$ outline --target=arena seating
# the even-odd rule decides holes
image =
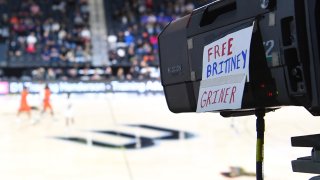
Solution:
[[[0,18],[0,64],[1,70],[0,79],[5,80],[106,80],[118,79],[121,80],[132,80],[159,79],[159,64],[157,36],[166,25],[173,20],[191,12],[196,7],[202,4],[195,4],[190,0],[104,0],[106,21],[108,31],[109,55],[110,65],[101,67],[93,67],[91,61],[92,53],[91,49],[92,45],[89,18],[90,16],[88,0],[0,0],[0,12],[2,15]]]
[[[2,0],[2,20],[3,28],[9,31],[3,42],[7,44],[7,56],[8,60],[7,65],[11,67],[41,67],[70,66],[74,64],[81,64],[90,63],[90,45],[89,14],[86,10],[88,4],[87,0],[69,0],[65,1],[55,0]]]

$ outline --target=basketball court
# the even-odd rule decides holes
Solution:
[[[19,121],[16,115],[20,97],[16,95],[0,96],[0,179],[20,179],[31,180],[38,179],[55,180],[59,179],[96,180],[153,180],[176,179],[193,180],[197,179],[206,180],[218,180],[229,179],[221,175],[222,172],[227,172],[231,166],[242,167],[248,172],[255,172],[255,145],[256,137],[254,116],[226,119],[215,113],[191,114],[173,114],[167,108],[164,95],[160,94],[139,95],[135,94],[108,94],[81,94],[72,96],[75,123],[67,127],[65,123],[66,95],[53,95],[52,102],[56,117],[51,117],[49,112],[42,116],[36,108],[32,111],[32,118],[38,118],[39,122],[33,125],[26,115],[21,115]],[[297,148],[291,147],[290,136],[306,135],[319,133],[320,117],[312,117],[304,108],[286,107],[266,115],[265,156],[264,173],[267,180],[289,179],[306,180],[316,175],[309,174],[293,173],[291,169],[291,160],[304,156],[310,156],[311,148]],[[241,176],[237,180],[254,179],[256,177]],[[36,96],[32,99],[35,103]]]

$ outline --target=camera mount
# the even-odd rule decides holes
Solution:
[[[291,143],[293,147],[312,147],[311,156],[303,157],[297,159],[292,161],[292,168],[294,172],[308,173],[315,174],[320,174],[320,134],[314,134],[316,135],[311,135],[292,137],[291,139]],[[320,176],[318,176],[311,179],[312,180],[320,180]]]
[[[265,121],[264,117],[266,112],[265,113],[265,109],[256,109],[255,112],[256,118],[257,116],[256,125],[257,136],[256,153],[256,179],[259,180],[263,180],[263,165],[264,153],[263,155],[264,149],[264,139],[265,125]]]
[[[218,112],[224,117],[246,116],[255,114],[257,118],[257,179],[262,180],[264,132],[264,117],[266,112],[273,111],[284,106],[300,106],[306,108],[313,116],[320,116],[320,20],[319,16],[320,6],[319,0],[247,0],[243,2],[239,0],[218,0],[197,9],[191,13],[168,24],[158,37],[160,62],[161,79],[168,107],[173,113],[198,112]],[[320,145],[309,143],[309,147],[314,147],[311,158],[300,158],[292,163],[295,172],[319,172],[320,156]],[[295,142],[306,137],[293,138],[293,142]],[[320,136],[313,136],[306,139],[320,138]],[[297,143],[304,147],[305,143]],[[243,62],[249,62],[248,66]]]

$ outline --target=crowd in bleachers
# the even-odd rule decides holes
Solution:
[[[109,65],[102,67],[92,67],[91,62],[91,34],[89,22],[89,9],[88,0],[0,0],[0,10],[2,14],[0,21],[0,39],[8,44],[8,54],[10,63],[24,63],[25,65],[32,64],[39,67],[29,69],[22,73],[22,79],[27,80],[68,80],[72,79],[89,80],[101,80],[118,79],[122,80],[143,79],[159,79],[160,75],[159,70],[158,41],[157,36],[165,26],[171,21],[192,12],[197,5],[190,0],[104,0],[108,31]]]
[[[32,65],[65,66],[76,63],[86,63],[91,61],[91,34],[89,26],[89,17],[88,0],[68,0],[64,1],[60,0],[0,0],[0,6],[2,14],[1,20],[2,28],[2,37],[4,37],[8,46],[8,54],[9,64]]]
[[[139,76],[139,70],[147,71],[151,74],[158,71],[159,66],[158,45],[158,41],[157,36],[165,26],[171,21],[177,18],[185,15],[191,13],[195,6],[192,1],[186,0],[139,0],[115,1],[109,0],[106,5],[109,9],[106,10],[107,16],[110,16],[108,24],[110,34],[108,39],[110,44],[109,57],[110,61],[114,66],[118,66],[120,71],[128,66],[130,67],[125,73],[125,78],[140,78],[145,76]]]

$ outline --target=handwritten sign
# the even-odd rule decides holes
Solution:
[[[203,59],[202,80],[200,84],[199,96],[198,97],[197,112],[201,112],[223,110],[240,109],[243,95],[245,82],[249,80],[249,69],[250,49],[253,27],[253,25],[249,27],[230,34],[209,44],[204,47],[203,55]]]

